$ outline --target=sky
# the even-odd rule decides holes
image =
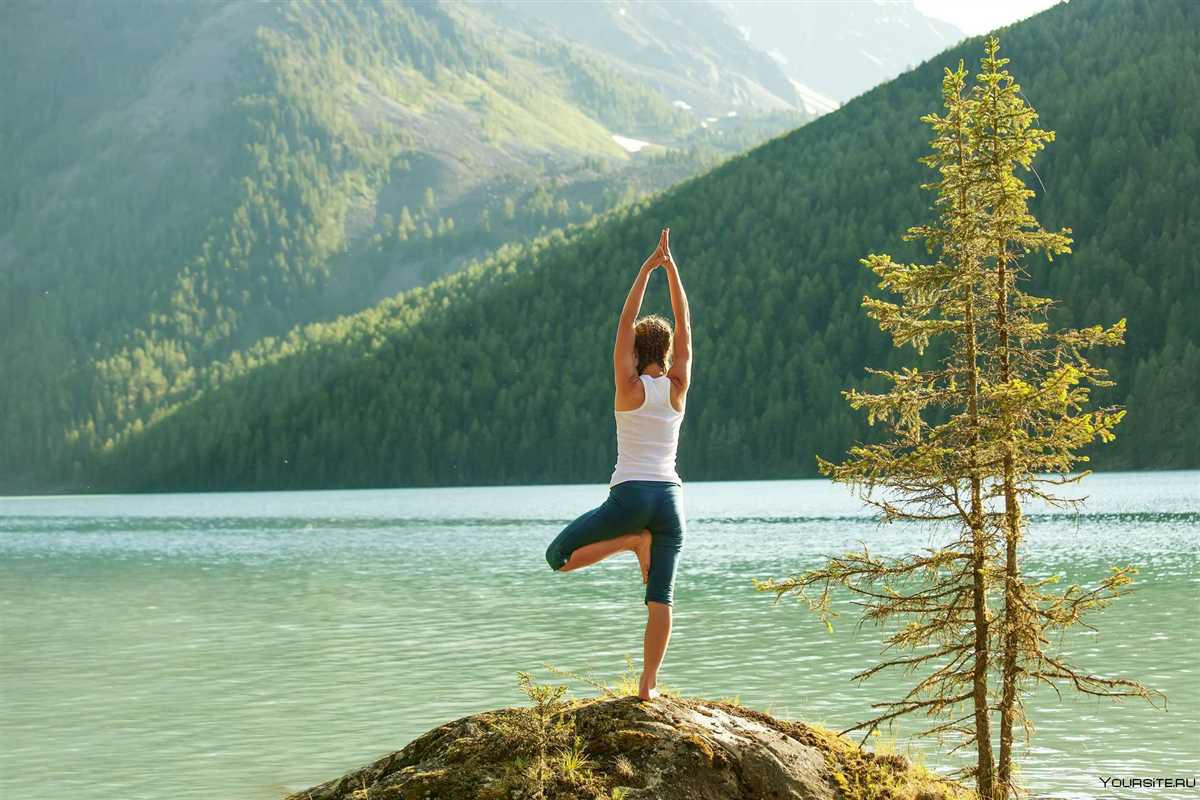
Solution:
[[[915,7],[924,14],[953,24],[970,36],[986,33],[998,27],[1024,19],[1056,4],[1060,0],[914,0]]]

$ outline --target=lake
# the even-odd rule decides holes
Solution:
[[[628,553],[575,574],[554,574],[542,557],[547,543],[570,519],[604,500],[606,486],[585,486],[0,498],[0,796],[47,799],[272,798],[328,779],[389,752],[442,722],[481,710],[525,702],[515,683],[517,670],[561,682],[544,664],[618,680],[628,655],[640,660],[644,606],[636,561]],[[1037,733],[1021,765],[1024,781],[1038,796],[1110,798],[1099,777],[1195,777],[1200,748],[1200,674],[1195,667],[1200,618],[1200,471],[1090,475],[1081,486],[1090,499],[1078,514],[1033,509],[1023,563],[1032,575],[1061,574],[1066,582],[1093,583],[1112,565],[1131,563],[1141,568],[1134,593],[1092,617],[1096,632],[1082,631],[1065,644],[1076,662],[1104,675],[1133,677],[1169,695],[1169,709],[1042,691],[1029,701]],[[866,541],[880,554],[900,554],[938,543],[940,535],[916,524],[883,526],[844,488],[816,480],[687,484],[684,490],[689,526],[676,587],[675,630],[659,681],[687,694],[731,698],[778,715],[845,729],[870,714],[870,703],[898,696],[913,679],[886,673],[859,684],[847,679],[877,660],[883,631],[856,627],[853,607],[843,603],[832,634],[805,607],[753,591],[750,579],[785,576]],[[912,751],[934,770],[956,765],[934,741]],[[1146,796],[1195,798],[1195,789],[1156,789]],[[571,681],[577,697],[595,693],[581,682]]]

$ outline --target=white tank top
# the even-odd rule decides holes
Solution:
[[[618,457],[609,487],[628,480],[668,481],[683,484],[675,469],[677,445],[683,412],[675,410],[670,401],[671,381],[666,375],[655,377],[644,374],[639,376],[645,390],[645,399],[642,407],[627,411],[615,411]]]

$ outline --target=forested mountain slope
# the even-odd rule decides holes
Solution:
[[[0,491],[54,484],[78,445],[89,451],[166,404],[192,395],[210,362],[297,324],[355,311],[456,268],[506,242],[520,241],[670,184],[808,118],[796,108],[794,90],[766,55],[753,50],[715,9],[645,2],[637,12],[658,27],[670,22],[671,40],[642,47],[668,61],[685,48],[695,69],[677,75],[672,89],[739,113],[715,123],[655,88],[656,74],[563,36],[531,34],[499,25],[490,5],[450,3],[261,3],[245,0],[48,4],[21,0],[0,6],[0,143],[7,167],[0,175]],[[652,141],[635,154],[614,136]]]
[[[858,302],[875,286],[857,260],[872,250],[904,255],[898,238],[907,226],[930,219],[930,193],[916,188],[931,175],[915,159],[927,151],[928,130],[918,117],[938,108],[941,68],[963,58],[973,65],[983,50],[977,38],[800,129],[655,198],[523,248],[506,248],[468,271],[336,322],[293,330],[286,340],[261,342],[205,372],[203,395],[182,398],[148,425],[131,425],[96,459],[81,447],[75,485],[101,489],[265,488],[455,483],[604,481],[613,463],[610,354],[613,324],[629,283],[661,226],[667,223],[692,303],[695,329],[695,380],[680,448],[680,471],[686,480],[813,475],[814,452],[833,458],[869,430],[838,394],[842,387],[862,384],[864,365],[883,366],[908,360],[863,316]],[[1097,451],[1098,468],[1200,466],[1200,423],[1191,412],[1200,354],[1200,322],[1188,311],[1200,287],[1196,251],[1200,243],[1200,158],[1200,7],[1186,0],[1110,2],[1062,5],[1001,32],[1003,51],[1044,124],[1059,134],[1036,165],[1034,212],[1047,227],[1072,226],[1076,252],[1051,264],[1030,263],[1033,291],[1060,299],[1055,321],[1075,326],[1129,318],[1128,346],[1105,356],[1119,385],[1097,399],[1129,405],[1117,442]],[[665,289],[659,282],[643,310],[667,309]]]

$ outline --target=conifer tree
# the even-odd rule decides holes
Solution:
[[[1070,230],[1046,232],[1027,209],[1032,192],[1014,170],[1032,168],[1033,157],[1055,135],[1033,126],[1037,116],[998,56],[999,42],[989,37],[975,86],[965,95],[963,63],[943,77],[944,114],[921,118],[933,128],[932,153],[921,161],[939,172],[939,180],[922,187],[937,190],[938,221],[909,229],[906,239],[921,238],[937,257],[933,264],[897,264],[887,255],[871,255],[862,261],[901,302],[865,297],[862,305],[899,346],[911,343],[920,353],[936,336],[948,340],[947,353],[934,369],[867,370],[891,383],[888,392],[843,391],[853,408],[866,408],[870,423],[884,422],[893,438],[880,444],[855,446],[841,465],[817,459],[822,473],[853,486],[890,521],[907,520],[953,526],[957,533],[951,542],[917,555],[884,560],[867,548],[831,559],[824,567],[785,580],[756,582],[759,589],[801,595],[828,621],[831,589],[841,584],[864,598],[864,619],[882,623],[896,617],[907,623],[886,639],[886,648],[910,653],[889,658],[854,676],[860,680],[888,667],[930,671],[901,699],[877,704],[882,713],[847,730],[866,728],[915,712],[946,719],[921,734],[958,734],[958,748],[974,746],[976,761],[970,769],[982,800],[1003,800],[1015,794],[1014,727],[1022,725],[1027,741],[1032,731],[1022,699],[1039,684],[1066,684],[1093,695],[1162,697],[1135,681],[1089,674],[1051,650],[1049,634],[1086,623],[1085,616],[1128,592],[1135,567],[1115,567],[1095,587],[1050,591],[1057,578],[1029,579],[1021,574],[1019,555],[1024,530],[1023,503],[1032,497],[1059,507],[1079,502],[1056,495],[1053,487],[1078,481],[1088,473],[1070,474],[1083,457],[1078,451],[1096,440],[1109,441],[1124,412],[1115,406],[1086,411],[1091,386],[1110,386],[1106,372],[1086,359],[1089,348],[1122,344],[1125,324],[1052,331],[1046,319],[1053,302],[1021,290],[1026,256],[1070,253]],[[999,758],[992,753],[991,713],[999,713]],[[999,677],[999,692],[992,691],[991,677]]]
[[[841,584],[863,598],[864,618],[881,624],[897,617],[908,622],[886,639],[886,649],[909,653],[889,658],[853,676],[862,680],[888,667],[930,671],[900,699],[875,704],[882,713],[842,732],[866,728],[867,736],[882,723],[917,712],[943,720],[920,733],[959,736],[953,751],[975,745],[976,764],[964,772],[974,777],[981,799],[992,800],[995,774],[991,742],[989,676],[991,668],[990,599],[996,568],[984,501],[986,465],[994,459],[985,441],[979,343],[988,312],[984,240],[971,166],[977,160],[970,141],[975,99],[964,95],[966,72],[961,61],[956,70],[945,70],[942,88],[944,113],[921,117],[933,129],[932,152],[920,160],[938,172],[938,179],[922,187],[937,190],[938,221],[908,229],[905,239],[923,239],[935,261],[927,264],[897,264],[888,255],[872,254],[861,261],[880,278],[880,287],[899,295],[900,303],[865,296],[862,306],[898,346],[911,345],[921,354],[934,338],[948,339],[947,355],[932,369],[904,367],[896,371],[867,369],[890,383],[890,391],[875,393],[852,390],[842,392],[853,408],[867,410],[870,423],[882,422],[893,436],[887,442],[851,447],[847,461],[837,465],[818,457],[820,471],[859,490],[864,500],[880,509],[887,521],[906,520],[948,525],[955,531],[954,540],[920,554],[891,559],[873,555],[868,547],[831,559],[824,567],[782,580],[755,582],[760,590],[801,595],[829,622],[831,590]],[[820,587],[817,597],[807,595],[809,587]]]

